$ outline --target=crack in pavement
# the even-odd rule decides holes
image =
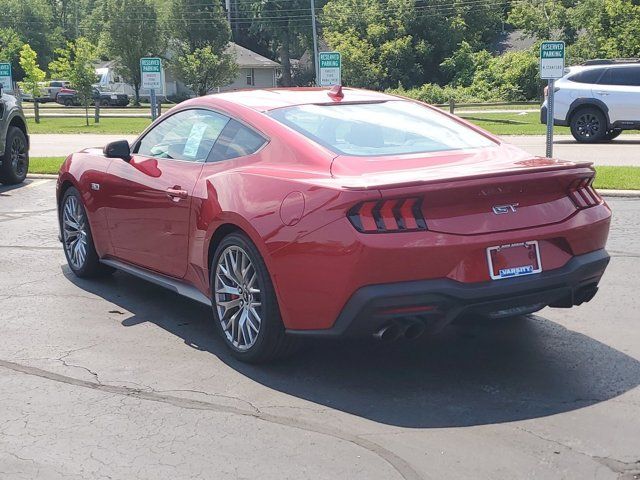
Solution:
[[[32,250],[58,250],[62,252],[62,250],[60,246],[36,246],[14,245],[0,245],[0,249],[9,249]]]
[[[163,394],[153,390],[146,391],[125,386],[121,386],[92,382],[71,377],[5,360],[0,360],[0,367],[17,372],[46,379],[57,382],[137,399],[162,403],[185,409],[210,411],[248,417],[274,424],[328,436],[350,443],[366,450],[382,459],[392,466],[404,480],[419,480],[423,478],[407,461],[379,444],[352,434],[324,425],[318,425],[303,421],[258,411],[246,410],[226,405]]]
[[[27,218],[34,216],[40,215],[54,211],[57,211],[57,208],[50,208],[52,209],[47,209],[39,211],[25,212],[0,212],[0,216],[5,217],[0,219],[0,223]]]
[[[640,473],[640,460],[633,462],[625,462],[612,458],[593,455],[574,448],[560,441],[549,438],[522,427],[516,427],[517,430],[524,432],[539,439],[567,449],[572,452],[586,457],[591,459],[599,464],[620,475]]]

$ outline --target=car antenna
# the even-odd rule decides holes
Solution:
[[[335,101],[339,101],[343,99],[344,98],[344,94],[342,90],[342,85],[338,84],[339,85],[334,85],[327,93],[327,94],[331,99]]]

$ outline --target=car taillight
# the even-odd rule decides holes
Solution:
[[[595,190],[592,185],[594,177],[583,178],[575,180],[570,186],[568,195],[578,209],[585,209],[600,204],[602,200]]]
[[[383,233],[428,230],[421,209],[421,198],[405,198],[400,199],[383,200],[362,202],[352,207],[348,212],[348,217],[353,226],[359,231],[365,233]]]

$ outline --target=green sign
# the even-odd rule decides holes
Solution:
[[[565,52],[565,43],[562,41],[544,41],[540,47],[540,75],[542,79],[557,79],[564,76]]]
[[[320,86],[331,86],[341,84],[341,54],[338,52],[319,52],[319,80]]]
[[[140,63],[141,75],[142,79],[141,86],[144,89],[163,91],[162,72],[162,68],[161,59],[156,57],[152,57],[150,58],[141,58]]]
[[[10,63],[0,63],[0,84],[3,90],[8,91],[13,91],[12,78],[12,69]]]

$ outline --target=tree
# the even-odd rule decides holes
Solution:
[[[211,46],[207,46],[200,48],[196,48],[193,53],[188,53],[176,57],[173,63],[176,72],[185,84],[199,96],[205,95],[213,89],[213,88],[223,86],[231,82],[237,74],[237,65],[232,55],[224,53],[216,54]]]
[[[353,69],[345,70],[345,82],[353,86],[372,88],[388,88],[401,84],[405,86],[413,86],[422,81],[423,72],[418,57],[428,52],[428,47],[421,39],[413,36],[410,31],[416,17],[414,0],[392,0],[382,3],[377,0],[332,0],[324,6],[323,14],[324,36],[331,47],[343,53],[345,66],[354,61]],[[393,15],[388,14],[389,10],[394,10]]]
[[[544,40],[563,40],[569,44],[573,43],[577,37],[577,30],[574,25],[573,18],[575,0],[533,0],[526,2],[514,2],[508,17],[508,22],[517,28],[522,29],[526,36]]]
[[[311,25],[308,0],[251,0],[246,2],[239,2],[240,8],[238,15],[250,25],[249,30],[251,34],[260,41],[271,45],[273,51],[279,58],[282,65],[282,72],[281,85],[286,86],[292,86],[292,74],[291,57],[297,52],[301,54],[305,47],[309,48],[312,44]]]
[[[97,54],[96,47],[83,37],[78,37],[75,42],[67,42],[67,49],[60,49],[56,50],[58,58],[49,64],[49,69],[51,73],[59,78],[65,78],[69,80],[77,93],[78,98],[85,109],[86,126],[89,122],[88,108],[93,99],[93,84],[97,82],[98,78],[95,72],[94,62],[97,60]]]
[[[640,2],[630,0],[587,0],[577,5],[572,13],[572,17],[575,25],[581,25],[589,35],[579,35],[569,53],[573,56],[581,59],[596,58],[625,58],[640,57]]]
[[[351,85],[375,88],[388,88],[400,85],[408,87],[446,80],[439,65],[457,50],[462,42],[466,41],[473,51],[489,47],[500,31],[503,10],[494,2],[452,2],[448,0],[389,0],[385,2],[378,0],[329,0],[324,7],[321,18],[324,36],[330,47],[343,53],[345,69],[344,79]],[[357,66],[349,73],[345,67],[353,60]],[[374,72],[375,81],[371,81],[370,67]],[[450,70],[445,72],[447,78],[454,76]],[[368,61],[363,61],[362,56],[368,57]]]
[[[0,29],[0,61],[11,63],[14,77],[22,77],[22,70],[18,71],[19,65],[20,51],[23,45],[19,35],[14,30],[9,28],[10,29]]]
[[[174,38],[180,42],[185,51],[193,52],[197,49],[209,46],[213,48],[215,52],[222,52],[226,47],[231,37],[229,24],[222,9],[222,3],[218,2],[205,3],[201,0],[173,0],[171,7],[171,16],[168,25],[173,34]]]
[[[106,35],[105,41],[108,51],[119,63],[118,71],[123,78],[134,87],[135,95],[135,104],[139,105],[140,96],[141,76],[139,62],[142,57],[160,55],[164,50],[163,36],[159,32],[156,9],[146,0],[110,0],[109,6],[110,16],[105,33]],[[136,12],[132,16],[131,12]]]
[[[43,64],[48,64],[52,59],[54,49],[63,44],[64,40],[61,34],[61,30],[54,20],[51,7],[46,0],[2,0],[1,15],[1,24],[3,28],[11,29],[19,38],[22,43],[28,43],[37,54]],[[23,73],[19,70],[18,75]]]
[[[32,95],[35,100],[41,95],[39,83],[44,81],[46,77],[45,72],[39,68],[37,61],[37,53],[31,48],[29,44],[24,44],[20,51],[20,58],[19,62],[21,67],[24,72],[24,76],[21,87],[24,91]]]
[[[229,53],[225,53],[229,44],[230,34],[229,23],[225,17],[220,3],[203,4],[202,0],[172,0],[170,26],[174,36],[172,47],[172,57],[170,64],[180,79],[199,96],[206,95],[211,89],[225,85],[231,82],[237,74],[237,65],[233,56]]]

